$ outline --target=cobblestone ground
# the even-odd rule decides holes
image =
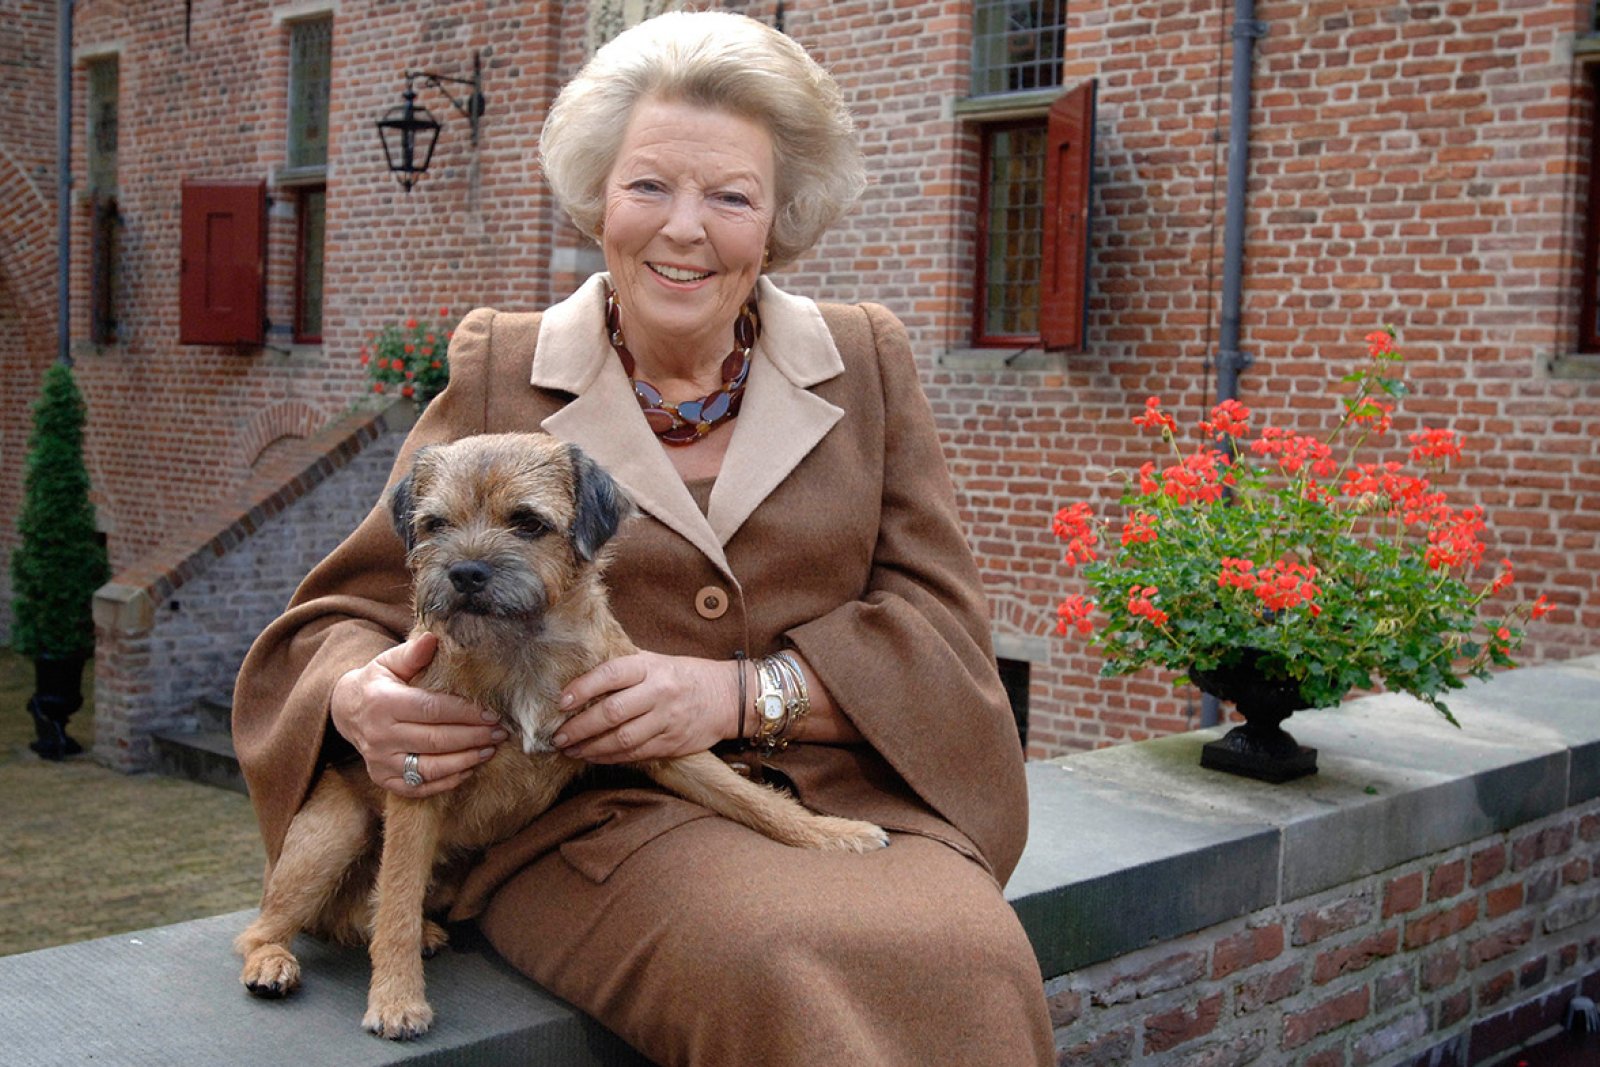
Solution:
[[[245,796],[208,786],[150,775],[127,776],[99,766],[87,754],[58,764],[40,760],[26,746],[35,734],[25,705],[32,688],[32,664],[7,649],[0,649],[0,956],[251,907],[258,904],[264,855],[249,802]],[[72,719],[68,732],[86,745],[93,736],[92,699]],[[86,677],[86,698],[93,689]]]

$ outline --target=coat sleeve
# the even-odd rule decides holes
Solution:
[[[922,390],[904,327],[885,309],[869,304],[866,309],[882,382],[885,456],[880,524],[866,594],[787,634],[867,741],[929,806],[972,840],[1002,883],[1014,868],[1027,836],[1027,799],[1021,744],[992,652],[989,614],[976,565],[963,531],[931,408]]]
[[[285,612],[256,639],[237,677],[233,705],[233,739],[262,831],[269,863],[275,863],[289,825],[308,793],[318,771],[326,742],[338,736],[328,729],[330,692],[339,677],[400,642],[411,627],[410,579],[404,565],[403,548],[381,499],[357,529],[304,579]],[[389,479],[390,485],[409,467],[412,454],[420,447],[483,431],[493,311],[480,308],[458,323],[450,348],[451,382],[431,403],[405,441]]]

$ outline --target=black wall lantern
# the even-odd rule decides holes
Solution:
[[[427,171],[442,125],[425,107],[416,104],[415,81],[420,80],[425,84],[440,91],[470,121],[472,145],[478,143],[479,121],[485,110],[485,98],[481,90],[481,56],[475,51],[473,59],[473,77],[467,80],[425,72],[406,71],[402,105],[392,108],[376,124],[388,166],[408,194],[414,185]],[[470,87],[471,93],[463,100],[452,95],[443,83]]]

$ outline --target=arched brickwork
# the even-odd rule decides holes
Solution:
[[[301,400],[290,400],[278,403],[255,413],[247,422],[238,439],[239,458],[243,467],[250,468],[271,444],[285,437],[302,438],[311,436],[327,423],[329,417],[313,406]]]

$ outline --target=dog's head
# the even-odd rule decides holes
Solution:
[[[465,645],[477,644],[509,623],[523,637],[537,631],[547,612],[577,588],[594,588],[603,561],[602,549],[634,509],[631,501],[606,472],[578,448],[542,434],[481,435],[418,450],[411,471],[390,491],[389,504],[396,530],[406,545],[419,621],[431,629],[440,629]]]

